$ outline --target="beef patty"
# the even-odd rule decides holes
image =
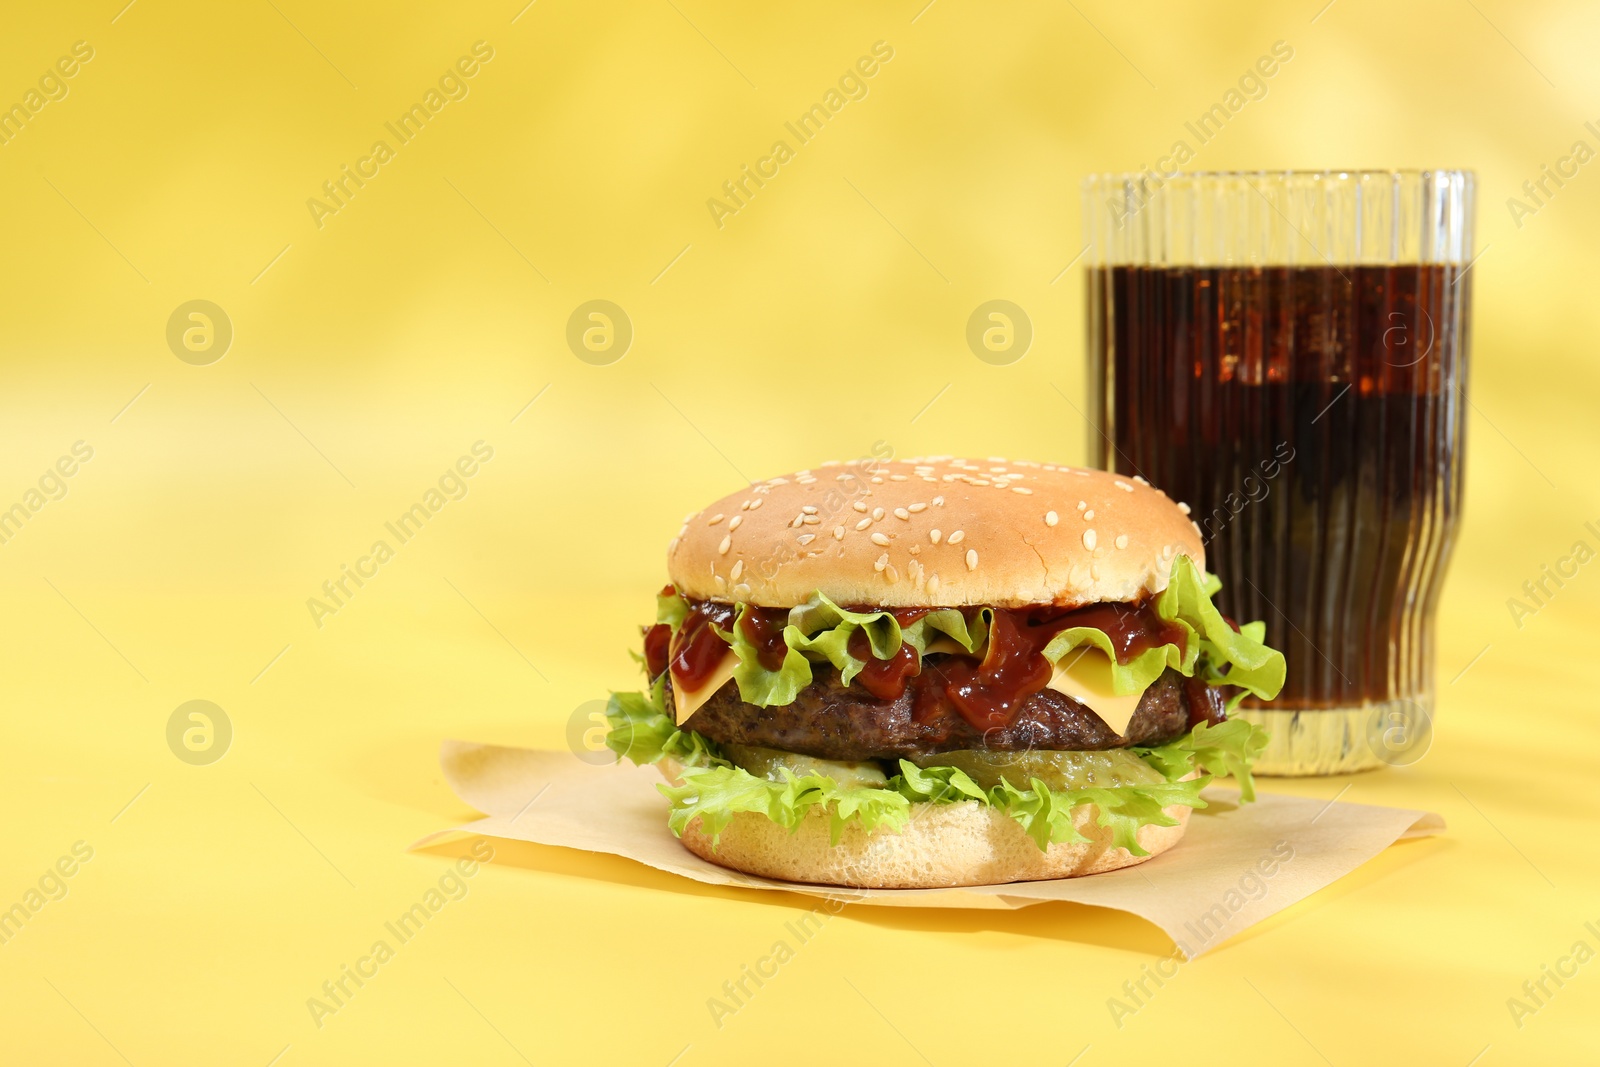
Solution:
[[[828,664],[813,665],[814,679],[790,704],[763,708],[742,702],[736,682],[728,680],[682,726],[720,743],[763,746],[825,759],[844,761],[909,758],[947,751],[985,748],[998,751],[1047,750],[1098,750],[1163,744],[1185,734],[1193,721],[1220,720],[1221,701],[1214,690],[1169,668],[1144,693],[1124,735],[1118,735],[1099,716],[1078,701],[1049,689],[1025,697],[1009,725],[983,731],[971,725],[947,699],[919,719],[913,715],[913,691],[909,687],[895,700],[878,700],[859,686],[840,685],[838,673]],[[669,675],[666,699],[673,700]]]

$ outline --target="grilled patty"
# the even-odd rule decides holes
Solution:
[[[729,680],[683,726],[720,743],[763,746],[826,759],[845,761],[909,758],[956,750],[984,748],[1001,752],[1037,749],[1083,751],[1159,745],[1183,735],[1191,725],[1190,688],[1203,706],[1192,709],[1194,721],[1218,717],[1219,703],[1208,686],[1185,686],[1185,677],[1169,668],[1144,694],[1124,736],[1116,733],[1090,709],[1073,699],[1049,689],[1026,696],[1009,725],[984,731],[972,726],[947,699],[914,718],[911,688],[894,700],[879,700],[858,686],[843,686],[831,665],[814,665],[814,679],[791,704],[762,708],[742,702],[736,682]],[[670,675],[667,700],[672,701]]]

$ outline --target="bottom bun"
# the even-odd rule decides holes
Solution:
[[[1096,874],[1138,864],[1173,847],[1184,835],[1191,808],[1173,805],[1163,811],[1178,821],[1176,826],[1142,825],[1136,838],[1149,856],[1133,856],[1126,848],[1112,847],[1110,830],[1097,824],[1098,808],[1087,804],[1074,810],[1074,826],[1088,841],[1053,844],[1043,852],[1012,817],[975,801],[952,803],[914,803],[908,824],[898,833],[884,827],[870,834],[854,821],[846,826],[838,845],[830,845],[829,817],[822,809],[812,808],[794,833],[759,813],[737,813],[722,832],[715,848],[696,817],[683,832],[681,842],[689,851],[713,863],[750,874],[789,881],[866,888],[934,888],[998,884]]]

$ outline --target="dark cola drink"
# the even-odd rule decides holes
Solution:
[[[1265,773],[1328,773],[1413,760],[1424,751],[1433,713],[1433,617],[1460,519],[1470,276],[1465,262],[1173,265],[1118,262],[1089,269],[1091,392],[1098,423],[1092,442],[1101,466],[1145,478],[1188,506],[1206,544],[1207,567],[1224,581],[1218,604],[1234,620],[1264,620],[1269,644],[1285,652],[1289,675],[1281,695],[1269,705],[1241,710],[1274,733]]]

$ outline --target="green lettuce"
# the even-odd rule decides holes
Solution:
[[[949,637],[969,653],[975,653],[987,637],[989,612],[980,612],[970,624],[958,609],[948,608],[931,612],[904,628],[889,611],[857,613],[840,607],[818,591],[807,604],[792,608],[783,633],[786,655],[778,670],[769,670],[760,661],[757,648],[745,634],[742,621],[749,606],[740,603],[731,631],[716,630],[730,645],[738,661],[733,674],[743,701],[761,707],[787,705],[813,680],[812,655],[831,664],[840,671],[842,683],[848,685],[866,664],[849,653],[848,647],[855,631],[865,629],[872,654],[883,661],[892,658],[905,643],[913,646],[920,656],[938,635]]]
[[[689,612],[689,604],[674,588],[670,593],[661,593],[657,595],[657,624],[668,624],[672,632],[675,636]]]
[[[1004,781],[986,791],[958,768],[947,766],[918,767],[902,759],[898,773],[884,787],[842,786],[828,775],[797,775],[784,768],[782,782],[758,777],[729,762],[713,741],[674,725],[665,710],[662,679],[647,693],[614,693],[606,711],[612,728],[605,741],[612,750],[640,765],[671,757],[681,765],[680,784],[656,786],[669,801],[668,826],[678,835],[697,817],[714,844],[738,812],[760,813],[793,832],[814,808],[827,812],[833,844],[853,821],[869,833],[881,827],[898,833],[911,820],[911,804],[976,802],[990,806],[1014,819],[1042,850],[1055,843],[1085,840],[1073,823],[1073,811],[1085,803],[1098,808],[1097,823],[1109,830],[1114,844],[1145,856],[1136,836],[1140,826],[1176,824],[1163,810],[1167,806],[1206,807],[1199,794],[1214,773],[1233,773],[1239,780],[1242,800],[1254,799],[1249,764],[1265,745],[1265,734],[1240,719],[1214,726],[1201,725],[1167,746],[1134,750],[1167,779],[1158,783],[1056,791],[1034,778],[1026,790]],[[1204,776],[1182,780],[1194,772],[1208,772]]]
[[[1282,653],[1264,645],[1265,624],[1251,621],[1235,631],[1212,602],[1212,596],[1221,586],[1215,576],[1206,575],[1185,556],[1178,556],[1174,561],[1168,585],[1157,602],[1157,609],[1162,618],[1178,622],[1200,639],[1187,642],[1198,650],[1198,658],[1204,665],[1203,675],[1207,681],[1238,686],[1260,698],[1270,700],[1281,690],[1285,679],[1285,661]]]
[[[911,800],[890,788],[839,785],[832,777],[816,774],[797,776],[785,769],[782,783],[757,777],[737,767],[684,768],[681,773],[682,785],[658,784],[657,788],[670,800],[668,826],[678,836],[697,816],[715,845],[729,821],[737,812],[758,812],[794,832],[813,808],[821,808],[829,814],[831,843],[837,844],[847,824],[854,821],[869,833],[883,825],[896,832],[902,830],[910,817]]]
[[[626,757],[636,764],[653,764],[668,756],[687,766],[729,765],[715,743],[695,732],[680,730],[666,713],[664,693],[665,677],[664,672],[646,693],[613,692],[605,710],[610,728],[604,742],[620,759]]]
[[[1267,746],[1268,736],[1264,731],[1241,719],[1231,719],[1215,725],[1200,723],[1184,736],[1164,746],[1135,749],[1137,753],[1170,780],[1178,779],[1195,770],[1204,770],[1217,775],[1225,774],[1234,777],[1240,789],[1242,802],[1254,801],[1255,795],[1251,766]]]

